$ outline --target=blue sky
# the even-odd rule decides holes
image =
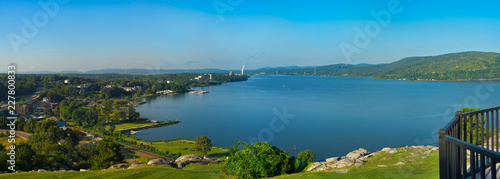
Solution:
[[[74,70],[84,71],[103,68],[192,69],[206,68],[239,69],[245,63],[247,70],[270,66],[315,66],[342,63],[387,63],[411,56],[425,56],[464,51],[477,51],[500,52],[500,14],[497,10],[500,5],[498,1],[473,2],[469,1],[384,0],[370,1],[315,1],[299,0],[275,1],[245,0],[165,0],[147,1],[117,0],[40,0],[1,0],[0,5],[0,55],[1,62],[6,64],[16,62],[20,71],[51,71]],[[388,12],[391,17],[384,27],[371,13]],[[369,43],[360,40],[357,46],[354,40],[361,35],[354,29],[360,29],[361,33],[368,37]],[[390,12],[390,5],[397,5],[397,13]],[[46,11],[39,2],[52,4]],[[219,14],[215,5],[226,12]],[[36,33],[30,30],[29,25],[36,29]],[[57,2],[57,9],[52,5]],[[367,32],[366,25],[371,33]],[[2,68],[0,72],[7,71]]]

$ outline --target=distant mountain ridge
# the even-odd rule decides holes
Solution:
[[[370,77],[377,79],[410,80],[469,80],[492,79],[500,79],[500,54],[492,52],[484,52],[471,51],[467,52],[452,53],[434,56],[414,57],[408,57],[392,63],[386,64],[377,64],[373,65],[367,64],[354,65],[346,64],[338,64],[314,67],[306,68],[300,68],[288,70],[283,70],[275,69],[274,73],[266,73],[269,69],[265,71],[254,71],[258,74],[273,75],[290,75],[313,76],[343,76]]]

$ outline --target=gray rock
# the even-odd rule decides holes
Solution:
[[[355,163],[354,166],[356,167],[358,167],[364,164],[362,163]]]
[[[327,163],[331,163],[339,161],[341,158],[342,157],[330,157],[332,158],[328,158],[325,160]]]
[[[147,164],[149,165],[156,166],[162,166],[171,167],[171,164],[172,162],[162,158],[158,158],[150,160]]]
[[[109,169],[123,169],[128,168],[128,164],[126,163],[119,163],[121,164],[116,164],[109,167]]]
[[[423,156],[422,159],[426,159],[427,157],[428,156]]]
[[[142,165],[146,165],[146,163],[142,162],[135,162],[131,164],[129,168],[130,169],[138,167]]]
[[[358,148],[360,149],[351,152],[346,155],[346,158],[357,159],[363,156],[368,154],[367,150],[362,148]]]
[[[387,167],[387,165],[378,165],[378,167]]]
[[[38,172],[49,172],[47,170],[43,169],[39,169]]]
[[[338,168],[342,168],[348,166],[346,164],[342,163],[339,164],[335,167]]]
[[[90,171],[88,169],[80,169],[80,172]]]
[[[191,163],[197,163],[201,161],[202,159],[202,157],[198,155],[192,154],[188,154],[190,155],[184,155],[176,159],[175,162],[177,165],[177,167],[182,168],[186,165],[190,164]]]
[[[320,165],[315,171],[317,172],[324,171],[328,168],[327,166],[323,164],[324,165]]]
[[[316,168],[321,165],[319,162],[315,162],[312,164],[311,165],[306,171],[308,172],[312,171]]]

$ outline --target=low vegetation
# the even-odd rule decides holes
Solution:
[[[280,175],[293,173],[295,170],[295,158],[289,155],[282,150],[275,147],[266,142],[257,142],[254,144],[244,144],[244,148],[235,152],[234,156],[231,156],[227,162],[222,170],[223,172],[229,175],[237,176],[239,178],[254,178],[271,177]]]

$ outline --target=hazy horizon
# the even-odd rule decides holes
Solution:
[[[20,71],[85,71],[111,68],[136,69],[202,69],[213,68],[227,70],[240,69],[244,63],[246,69],[286,66],[318,66],[334,64],[372,64],[389,63],[411,56],[429,56],[466,51],[500,52],[500,33],[500,15],[496,10],[500,2],[492,1],[479,3],[448,1],[419,1],[401,0],[332,2],[288,1],[231,1],[219,0],[211,1],[175,0],[135,1],[62,0],[20,1],[8,0],[0,2],[0,15],[5,18],[0,19],[0,32],[5,38],[0,43],[0,52],[5,65],[16,62]],[[5,73],[6,69],[0,67],[0,72]]]

